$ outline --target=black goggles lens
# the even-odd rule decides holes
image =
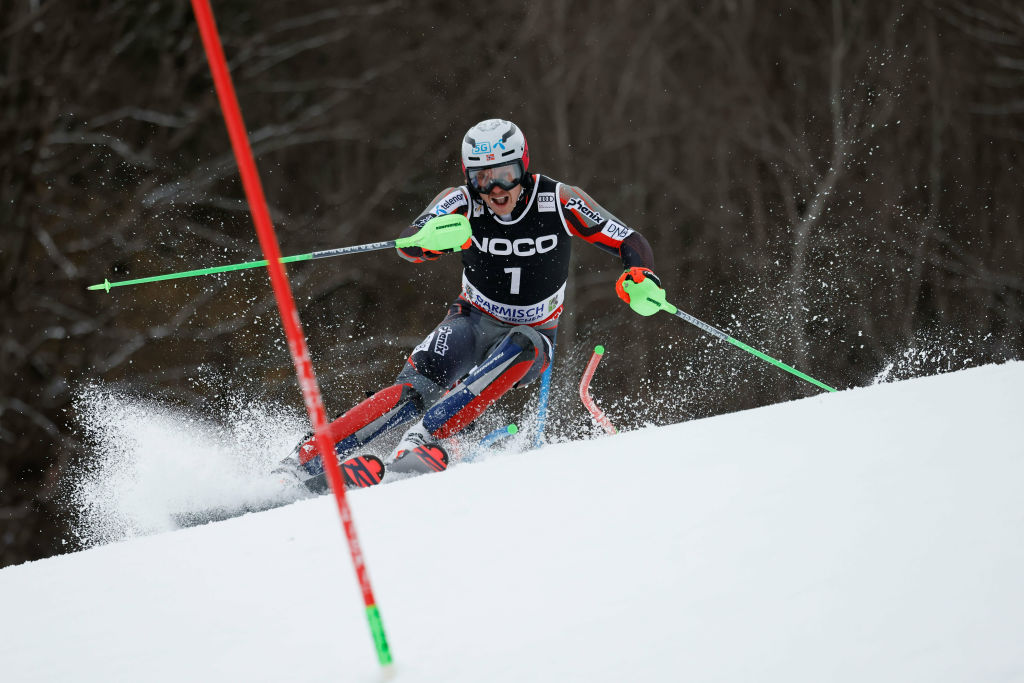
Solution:
[[[488,193],[496,186],[508,191],[521,183],[523,176],[522,162],[516,161],[498,166],[478,169],[472,168],[467,169],[467,175],[469,182],[473,189],[482,194]]]

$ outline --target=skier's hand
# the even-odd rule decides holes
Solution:
[[[616,291],[619,297],[628,304],[637,313],[643,316],[653,315],[666,306],[666,292],[660,285],[660,281],[649,268],[641,267],[632,267],[623,273],[616,282]]]
[[[471,245],[471,227],[468,219],[460,214],[434,216],[428,221],[413,235],[398,240],[396,246],[400,248],[418,247],[435,258],[441,254],[454,252],[466,249]]]

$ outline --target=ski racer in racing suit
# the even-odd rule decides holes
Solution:
[[[562,310],[574,236],[620,258],[623,271],[616,284],[617,294],[641,315],[653,315],[665,301],[665,293],[653,271],[653,254],[649,242],[578,188],[529,170],[529,150],[522,132],[511,122],[493,119],[480,122],[468,131],[462,143],[462,162],[466,184],[441,191],[401,235],[414,235],[435,218],[459,215],[468,218],[473,236],[463,244],[433,252],[416,246],[398,250],[402,258],[415,263],[437,260],[445,254],[461,250],[464,269],[461,290],[442,321],[412,352],[393,386],[381,390],[331,423],[330,436],[341,459],[381,434],[416,419],[399,444],[388,467],[398,472],[444,470],[448,454],[436,444],[458,433],[512,387],[529,385],[552,360],[555,333]],[[305,482],[310,488],[323,487],[323,469],[312,437],[298,448],[298,457],[312,479]],[[384,471],[371,473],[360,485],[377,482]]]

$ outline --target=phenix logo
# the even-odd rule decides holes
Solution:
[[[449,348],[447,342],[448,338],[453,330],[451,326],[443,326],[438,328],[436,341],[434,345],[434,353],[444,356]]]
[[[575,210],[587,217],[596,223],[600,223],[604,220],[602,215],[598,212],[593,210],[581,199],[577,197],[572,197],[565,205],[565,210]]]

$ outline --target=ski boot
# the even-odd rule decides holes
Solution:
[[[395,452],[395,458],[388,468],[396,473],[421,473],[440,472],[447,468],[449,461],[449,456],[443,447],[439,445],[423,426],[421,421],[404,435]]]

